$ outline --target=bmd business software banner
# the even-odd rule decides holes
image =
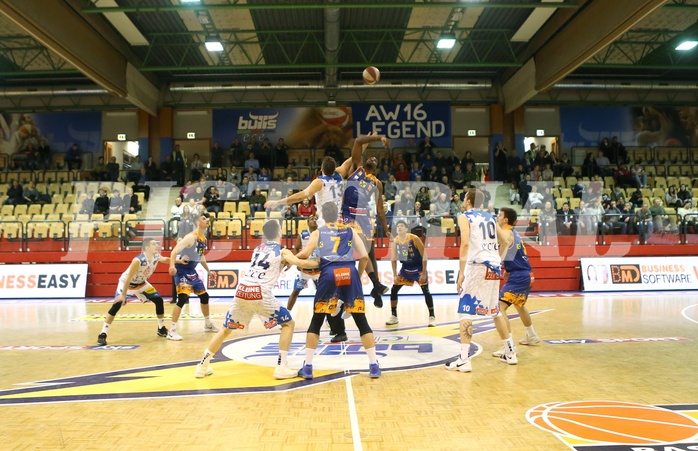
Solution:
[[[584,291],[644,291],[667,290],[698,290],[698,257],[626,257],[622,258],[580,258]]]

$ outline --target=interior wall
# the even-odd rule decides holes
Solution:
[[[105,141],[117,141],[119,134],[126,134],[126,138],[129,140],[137,140],[138,136],[138,114],[136,109],[132,111],[108,111],[103,113],[102,122],[102,139]]]
[[[489,137],[472,137],[454,136],[453,143],[454,141],[454,150],[457,156],[462,159],[466,151],[470,151],[476,163],[489,163]]]
[[[210,161],[210,150],[212,145],[210,137],[209,139],[199,139],[189,140],[175,139],[174,145],[179,144],[182,151],[183,150],[187,158],[189,165],[193,158],[194,154],[199,154],[199,157],[205,167]]]

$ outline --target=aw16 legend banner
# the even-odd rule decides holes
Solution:
[[[698,257],[626,257],[624,258],[584,258],[580,259],[581,268],[584,291],[645,291],[668,290],[698,290]]]

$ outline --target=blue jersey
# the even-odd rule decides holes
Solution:
[[[320,258],[320,266],[321,268],[329,264],[337,262],[350,262],[355,260],[353,253],[353,229],[342,224],[334,223],[330,223],[319,228],[319,238],[317,247],[317,251]]]
[[[395,239],[397,255],[397,259],[402,263],[401,271],[412,272],[416,271],[421,272],[423,268],[423,257],[415,244],[415,240],[420,239],[415,235],[408,233],[403,241],[400,240],[399,236]]]
[[[372,196],[377,190],[378,179],[372,174],[367,174],[363,167],[358,167],[347,179],[342,206],[342,219],[345,224],[352,224],[356,222],[360,227],[360,231],[368,238],[372,237],[372,228],[370,218],[369,202]]]
[[[189,263],[185,264],[177,264],[175,265],[178,270],[187,271],[193,271],[200,261],[203,255],[206,248],[206,238],[197,232],[196,242],[193,246],[186,248],[182,251],[181,256],[185,256],[189,257]]]
[[[507,226],[512,232],[514,237],[514,241],[511,246],[507,251],[506,255],[502,263],[507,272],[524,271],[531,273],[532,269],[527,255],[526,248],[519,234],[511,226]]]

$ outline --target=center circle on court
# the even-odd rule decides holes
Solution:
[[[382,368],[388,370],[409,369],[434,366],[444,363],[460,353],[460,343],[451,339],[415,333],[404,333],[396,332],[386,333],[374,331],[377,356]],[[357,333],[348,332],[349,340],[345,343],[330,343],[328,338],[323,336],[315,352],[313,367],[320,370],[340,370],[347,371],[366,370],[368,365],[366,353]],[[224,356],[232,360],[270,367],[277,364],[279,334],[245,337],[225,344],[221,351]],[[294,333],[288,356],[290,366],[299,366],[305,358],[305,333]],[[471,356],[481,354],[481,347],[473,342],[471,346]]]

